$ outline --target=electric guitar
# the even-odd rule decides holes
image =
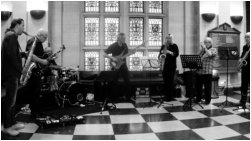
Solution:
[[[63,44],[61,48],[60,46],[60,49],[55,53],[54,53],[48,57],[47,58],[48,54],[44,54],[42,58],[45,58],[49,63],[48,65],[43,65],[39,63],[37,63],[37,67],[39,68],[41,74],[44,70],[45,69],[47,68],[51,66],[49,66],[50,64],[50,60],[51,61],[57,58],[55,57],[64,50],[65,50],[65,46]],[[58,65],[53,65],[56,66]]]
[[[116,70],[120,68],[125,62],[124,59],[129,56],[135,53],[131,52],[133,51],[130,52],[129,50],[127,54],[123,55],[125,51],[124,49],[121,54],[116,56],[112,56],[117,59],[115,60],[117,61],[115,61],[111,59],[110,62],[111,67]],[[141,45],[140,45],[135,48],[136,51],[134,52],[136,53],[138,49],[138,48],[143,47],[145,47],[145,43],[148,41],[143,42]]]

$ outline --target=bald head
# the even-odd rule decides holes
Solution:
[[[250,32],[249,32],[245,34],[245,40],[248,45],[250,44]]]
[[[38,39],[42,42],[42,43],[46,41],[48,34],[48,32],[42,29],[39,29],[38,33],[37,34]]]

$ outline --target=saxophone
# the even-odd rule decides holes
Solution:
[[[250,48],[245,54],[243,57],[242,59],[241,57],[240,63],[238,65],[238,70],[241,70],[243,66],[246,66],[247,64],[246,57],[247,59],[249,52],[250,54]]]
[[[164,68],[165,60],[166,56],[165,52],[167,51],[167,46],[165,45],[163,50],[162,51],[163,55],[162,53],[159,57],[160,61],[160,70],[163,70]]]
[[[35,36],[35,39],[33,43],[27,59],[24,67],[22,71],[22,74],[20,80],[20,84],[23,86],[27,84],[29,78],[30,78],[32,71],[32,69],[36,67],[36,65],[33,61],[32,63],[32,57],[35,47],[37,39]],[[24,32],[24,34],[28,35],[28,34]]]

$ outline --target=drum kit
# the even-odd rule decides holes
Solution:
[[[65,67],[63,68],[59,66],[50,66],[50,73],[45,73],[42,77],[42,81],[41,92],[44,93],[51,93],[55,94],[55,100],[58,106],[65,107],[66,101],[68,105],[75,106],[79,105],[85,100],[86,94],[85,89],[83,88],[79,82],[79,74],[78,69],[72,68],[67,68]]]

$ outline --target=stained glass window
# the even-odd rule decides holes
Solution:
[[[99,12],[99,1],[86,1],[85,4],[85,12]]]
[[[105,45],[109,45],[113,43],[117,40],[117,36],[119,31],[119,18],[105,18]]]
[[[160,1],[149,1],[149,13],[162,13],[162,2]]]
[[[143,57],[143,53],[144,52],[140,51],[138,52],[137,52],[129,57],[129,58],[130,63],[129,64],[130,68],[129,66],[130,71],[142,71],[142,67],[143,68],[141,63],[140,58]]]
[[[85,66],[85,71],[99,71],[99,52],[91,51],[87,51],[87,53],[86,51],[84,55],[85,59],[85,63],[84,68]]]
[[[162,43],[162,19],[149,19],[149,44],[151,46],[160,46]]]
[[[117,1],[105,1],[105,12],[119,12],[119,2]]]
[[[129,27],[130,26],[129,28],[130,45],[133,46],[139,45],[143,43],[143,28],[144,30],[143,24],[144,26],[143,20],[145,19],[141,18],[130,18],[129,23],[130,23]]]
[[[148,54],[149,57],[154,59],[155,61],[152,62],[155,63],[157,63],[152,65],[156,66],[160,64],[156,62],[158,59],[159,52],[155,52],[151,51],[153,52],[148,52],[149,56]],[[153,68],[150,70],[159,70],[159,68]]]
[[[143,6],[144,2],[142,1],[129,1],[130,12],[137,13],[143,13]]]
[[[111,70],[110,59],[106,58],[105,59],[105,71]],[[107,54],[110,56],[111,56],[111,54]]]
[[[85,45],[88,46],[92,46],[99,45],[99,18],[85,18]]]

